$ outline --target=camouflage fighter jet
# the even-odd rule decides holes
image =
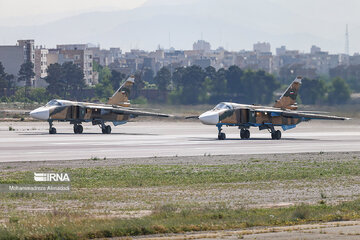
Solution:
[[[53,99],[44,106],[36,109],[30,112],[30,116],[36,119],[45,120],[49,122],[49,134],[55,134],[57,129],[53,127],[53,121],[68,121],[74,125],[74,133],[79,134],[83,133],[83,128],[81,124],[84,122],[90,122],[94,125],[99,125],[102,130],[102,133],[107,134],[111,134],[111,126],[105,124],[108,122],[112,122],[114,126],[125,124],[130,117],[143,116],[169,117],[169,115],[158,113],[147,112],[134,108],[130,108],[130,103],[128,99],[130,95],[131,88],[134,83],[134,77],[129,77],[120,87],[109,100],[107,104],[100,104]]]
[[[275,130],[275,127],[280,127],[285,131],[296,127],[296,125],[303,121],[308,121],[313,119],[328,120],[348,120],[349,118],[325,115],[320,112],[297,111],[296,99],[301,83],[302,77],[297,77],[290,85],[282,95],[279,100],[276,101],[273,107],[254,105],[236,104],[238,103],[224,102],[220,103],[210,110],[202,114],[198,118],[203,124],[212,125],[216,125],[218,129],[218,139],[222,140],[226,139],[226,135],[222,131],[222,126],[237,126],[240,130],[240,135],[241,139],[249,139],[250,137],[249,127],[257,127],[261,130],[267,129],[271,134],[272,139],[281,139],[281,130]]]

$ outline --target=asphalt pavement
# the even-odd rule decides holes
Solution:
[[[48,134],[48,124],[44,122],[0,122],[0,162],[25,161],[62,160],[109,158],[126,158],[176,156],[217,155],[242,154],[263,154],[286,153],[319,152],[344,152],[360,150],[360,126],[357,119],[349,121],[315,121],[302,123],[296,128],[283,132],[281,140],[272,140],[269,133],[265,130],[260,132],[257,128],[251,128],[251,138],[247,140],[240,140],[239,131],[236,127],[224,127],[224,131],[227,135],[227,140],[217,140],[217,127],[209,126],[194,121],[188,122],[132,122],[116,127],[112,126],[112,134],[102,134],[100,127],[89,124],[84,124],[84,134],[74,134],[72,125],[65,123],[54,123],[58,133],[53,135]],[[10,126],[16,131],[9,131]]]

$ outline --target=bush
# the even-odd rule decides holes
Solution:
[[[134,104],[146,105],[148,102],[146,98],[142,96],[139,96],[138,98],[131,100],[131,103]]]
[[[297,207],[296,207],[292,215],[293,218],[295,219],[299,219],[303,220],[308,218],[309,216],[309,210],[305,205],[301,205]]]
[[[4,96],[0,98],[0,102],[5,102],[6,103],[10,102],[10,99],[5,96]]]

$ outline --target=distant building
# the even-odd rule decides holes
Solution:
[[[88,45],[86,44],[63,44],[61,45],[57,45],[56,47],[57,49],[66,50],[83,50],[88,49]]]
[[[59,54],[58,63],[62,64],[65,62],[72,62],[77,65],[83,70],[85,83],[90,86],[92,85],[96,85],[98,83],[98,79],[96,79],[96,76],[93,76],[93,51],[89,49],[88,50],[87,44],[70,44],[66,45],[57,45],[57,49],[59,50]]]
[[[147,68],[152,70],[154,74],[156,70],[155,62],[155,58],[146,57],[145,59],[144,57],[143,63],[143,67],[144,69]]]
[[[285,55],[286,51],[286,46],[281,46],[280,48],[276,48],[276,54],[277,56],[284,55]]]
[[[310,53],[313,54],[315,54],[319,52],[321,52],[321,48],[314,45],[311,47]]]
[[[210,43],[203,40],[199,40],[193,44],[193,50],[197,50],[205,52],[209,52],[211,50],[211,46]]]
[[[47,60],[47,66],[51,66],[49,65],[57,63],[59,62],[59,54],[60,50],[56,49],[48,49]]]
[[[208,58],[202,58],[198,59],[195,59],[193,63],[193,65],[195,65],[199,66],[203,69],[207,68],[207,67],[211,66],[211,60]]]
[[[34,40],[18,40],[17,45],[13,46],[0,46],[0,61],[3,65],[6,73],[11,74],[15,76],[16,86],[24,86],[26,81],[19,82],[17,81],[18,75],[20,69],[22,64],[26,62],[31,62],[35,65],[35,56]],[[35,77],[31,81],[31,86],[34,86]],[[35,66],[34,67],[35,72]]]
[[[35,49],[35,80],[34,87],[45,87],[48,85],[47,84],[44,79],[46,76],[47,78],[47,66],[48,68],[47,58],[49,51],[48,49],[43,48],[40,46],[41,47]]]
[[[264,42],[259,42],[254,44],[253,45],[253,50],[258,53],[267,53],[271,52],[271,48],[270,43]]]
[[[4,67],[6,73],[11,74],[17,77],[18,73],[19,73],[20,67],[24,62],[24,51],[23,47],[17,46],[0,46],[0,61]]]

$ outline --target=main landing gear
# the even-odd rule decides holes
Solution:
[[[281,139],[281,135],[282,135],[280,130],[275,130],[274,126],[269,127],[268,129],[271,134],[271,138],[275,140],[277,140]]]
[[[242,128],[240,131],[240,135],[241,139],[249,139],[250,137],[250,131],[247,129]]]
[[[111,132],[111,126],[109,125],[105,125],[103,122],[101,125],[103,135],[104,134],[110,134]]]
[[[281,139],[281,131],[280,130],[276,130],[276,131],[271,132],[271,135],[272,139],[277,140]]]
[[[74,124],[74,125],[73,129],[75,134],[82,134],[83,132],[83,126],[79,124]]]
[[[53,125],[52,121],[49,121],[49,134],[56,134],[56,128],[53,127]]]

